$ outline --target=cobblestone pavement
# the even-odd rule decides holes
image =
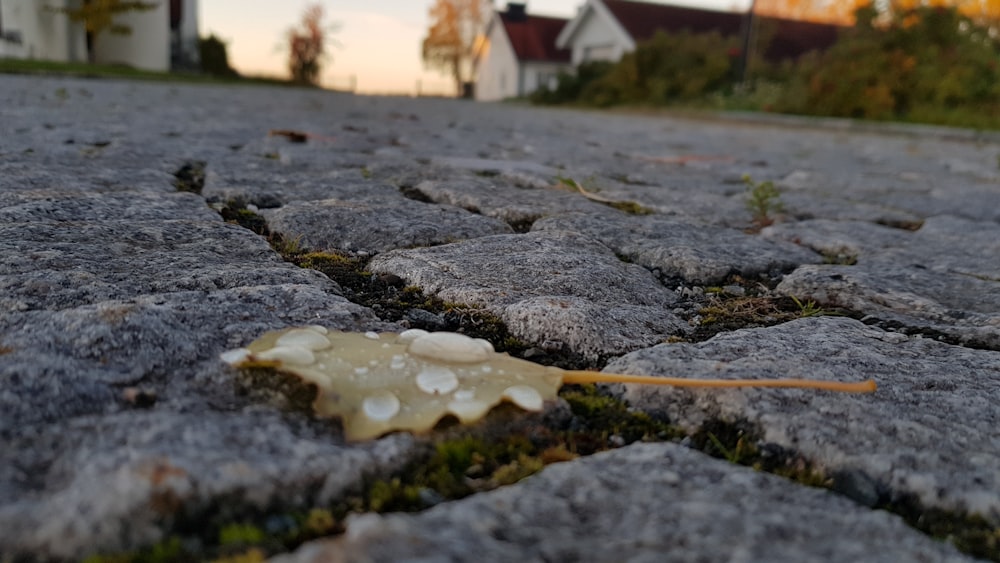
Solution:
[[[990,135],[922,128],[849,129],[799,120],[609,114],[425,99],[375,98],[309,90],[0,76],[0,561],[78,559],[94,554],[150,553],[153,545],[179,558],[234,554],[249,541],[282,561],[504,561],[935,561],[1000,557],[1000,144]],[[724,378],[804,377],[850,381],[875,378],[880,389],[868,395],[777,389],[697,390],[622,385],[598,389],[601,400],[670,426],[665,442],[641,443],[614,426],[596,428],[602,454],[566,455],[525,480],[456,500],[420,488],[424,510],[409,513],[337,512],[374,482],[394,483],[424,463],[429,448],[461,430],[448,426],[421,437],[399,432],[373,441],[346,443],[338,421],[313,417],[291,384],[229,368],[217,357],[271,329],[312,323],[340,330],[467,329],[487,319],[512,353],[539,361],[637,374]],[[562,398],[537,415],[502,408],[470,432],[569,435],[587,422]],[[317,541],[290,532],[309,511],[336,518]],[[305,268],[324,257],[338,268]],[[458,480],[477,482],[469,468]],[[756,186],[756,211],[747,207]]]

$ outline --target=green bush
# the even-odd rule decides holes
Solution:
[[[884,21],[871,6],[858,11],[857,24],[825,53],[804,58],[787,86],[786,95],[773,109],[798,113],[872,119],[898,119],[967,125],[981,125],[984,120],[1000,123],[1000,45],[987,29],[980,27],[953,8],[927,7],[898,11]]]
[[[212,76],[229,77],[233,77],[238,76],[238,73],[230,67],[228,60],[227,45],[213,34],[208,37],[199,38],[199,53],[202,71]]]
[[[612,62],[602,61],[593,61],[580,64],[575,73],[562,72],[558,75],[556,88],[552,89],[542,88],[534,92],[531,96],[531,102],[542,104],[564,104],[578,101],[583,91],[588,85],[604,76],[614,66]]]
[[[659,32],[649,41],[639,44],[634,52],[628,53],[604,75],[586,86],[581,93],[582,101],[591,105],[604,106],[620,104],[663,104],[674,101],[690,101],[727,87],[733,82],[734,61],[731,55],[737,46],[737,39],[724,37],[717,33],[695,34],[686,31],[673,34]]]

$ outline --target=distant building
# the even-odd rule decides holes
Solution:
[[[482,101],[492,101],[528,95],[541,87],[553,86],[560,71],[572,70],[570,63],[570,51],[556,47],[556,38],[567,23],[568,19],[528,15],[525,3],[511,3],[507,5],[506,11],[494,13],[487,25],[484,41],[481,45],[476,58],[476,76],[475,99]]]
[[[561,31],[556,42],[557,48],[570,50],[573,65],[593,61],[618,61],[624,54],[635,50],[637,43],[652,38],[657,31],[674,32],[689,31],[695,33],[717,32],[724,36],[735,36],[741,34],[747,18],[745,12],[725,12],[629,0],[588,0]],[[826,49],[836,41],[840,27],[836,25],[758,16],[759,43],[766,46],[762,54],[766,59],[775,61],[795,58],[809,51]]]
[[[109,64],[123,64],[144,70],[165,71],[174,68],[198,69],[198,0],[161,0],[156,8],[150,11],[125,13],[116,17],[116,22],[129,26],[132,31],[130,35],[115,35],[109,32],[102,33],[96,42],[89,39],[82,23],[73,22],[64,14],[56,12],[52,8],[73,8],[81,5],[82,0],[0,0],[0,57],[47,60],[63,62],[87,62],[92,49],[94,62]]]

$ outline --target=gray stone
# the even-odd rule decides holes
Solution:
[[[495,217],[521,229],[525,229],[541,217],[565,211],[602,211],[600,204],[588,200],[581,195],[558,189],[553,184],[543,188],[524,188],[501,181],[489,181],[482,179],[426,181],[420,183],[412,189],[433,202],[452,205],[491,217]]]
[[[226,224],[217,218],[211,221],[165,220],[161,221],[25,222],[0,224],[0,262],[4,272],[0,277],[0,306],[9,311],[65,308],[107,300],[118,300],[144,294],[189,291],[207,292],[235,287],[289,283],[315,284],[333,293],[340,293],[337,285],[317,272],[300,269],[286,263],[258,236],[238,226]]]
[[[817,219],[794,222],[779,223],[761,230],[761,237],[789,241],[809,248],[831,260],[857,259],[863,262],[870,261],[872,253],[902,244],[912,234],[906,231],[865,221],[845,220]]]
[[[502,318],[515,335],[532,343],[559,340],[570,346],[573,351],[592,357],[623,352],[658,342],[673,334],[685,331],[688,327],[668,308],[678,299],[674,293],[662,287],[643,267],[619,261],[608,248],[592,239],[573,233],[552,231],[515,235],[499,235],[431,248],[395,251],[376,256],[367,266],[373,272],[394,274],[447,301],[485,307]]]
[[[450,157],[436,157],[430,161],[434,164],[454,168],[470,170],[481,173],[492,173],[497,174],[515,172],[527,172],[543,176],[554,177],[560,173],[557,169],[545,166],[529,160],[505,160],[478,158]]]
[[[827,254],[844,254],[858,258],[855,266],[818,265],[802,267],[785,277],[775,290],[824,305],[849,309],[915,333],[940,334],[954,341],[1000,349],[1000,285],[1000,262],[990,258],[1000,256],[1000,225],[946,216],[928,218],[919,230],[911,232],[861,224],[810,221],[799,225],[773,226],[770,236],[792,238]]]
[[[769,328],[730,332],[698,344],[667,344],[635,352],[611,362],[605,371],[670,376],[718,378],[809,378],[851,381],[874,378],[880,387],[876,393],[863,395],[782,389],[688,390],[628,385],[622,396],[634,407],[668,416],[672,421],[693,430],[710,421],[742,422],[759,431],[763,443],[775,444],[804,455],[826,474],[859,470],[887,488],[894,500],[911,495],[926,507],[979,515],[1000,524],[1000,440],[994,426],[1000,411],[1000,353],[958,347],[868,327],[855,320],[833,317],[812,317]]]
[[[510,227],[501,221],[474,214],[456,207],[418,203],[398,195],[391,197],[374,197],[352,200],[331,199],[306,202],[295,202],[277,209],[261,211],[272,231],[278,232],[311,250],[335,250],[372,253],[401,248],[438,245],[466,239],[511,232]]]
[[[350,517],[344,537],[306,544],[290,555],[272,558],[272,563],[317,563],[321,561],[460,561],[474,554],[477,561],[766,561],[779,562],[826,561],[972,561],[945,544],[923,536],[887,512],[871,511],[826,491],[795,486],[778,477],[723,462],[673,444],[635,444],[622,449],[552,466],[516,485],[432,508],[420,514],[363,515]]]
[[[361,166],[344,169],[329,169],[305,172],[296,166],[265,161],[248,165],[243,157],[232,163],[208,164],[205,185],[202,194],[208,201],[225,203],[231,201],[253,204],[261,208],[275,208],[290,202],[332,199],[350,200],[365,199],[374,196],[390,197],[400,193],[397,187],[381,182],[369,181],[364,178]]]
[[[733,273],[751,279],[761,274],[777,275],[799,265],[818,262],[820,258],[813,252],[789,243],[771,241],[730,229],[695,223],[656,215],[629,217],[576,213],[567,213],[546,218],[535,223],[532,231],[573,231],[600,241],[614,250],[616,254],[650,269],[665,281],[695,284],[717,284]]]
[[[216,360],[221,351],[246,344],[265,330],[311,322],[348,330],[400,330],[339,296],[337,286],[322,275],[283,263],[262,238],[219,219],[207,205],[235,200],[278,215],[277,207],[314,211],[330,198],[351,205],[379,200],[399,210],[394,246],[450,241],[433,208],[459,220],[462,243],[382,255],[442,295],[481,304],[542,350],[582,351],[598,359],[656,343],[689,328],[674,315],[695,314],[707,294],[689,280],[678,297],[647,271],[665,266],[699,279],[792,270],[780,289],[803,299],[841,301],[879,325],[971,344],[997,347],[997,138],[881,125],[862,132],[844,122],[649,115],[575,111],[447,100],[356,96],[317,90],[128,82],[33,76],[0,77],[0,497],[0,561],[134,550],[182,530],[177,521],[241,522],[260,511],[298,511],[340,500],[366,476],[395,471],[423,450],[406,434],[363,444],[344,444],[336,421],[312,420],[304,393],[288,382],[230,370]],[[750,420],[771,441],[804,452],[834,479],[834,487],[864,507],[913,492],[928,507],[996,510],[995,355],[869,329],[845,319],[816,319],[670,349],[693,350],[691,364],[666,362],[658,346],[648,371],[713,373],[719,359],[708,353],[727,342],[751,357],[738,369],[844,378],[876,374],[883,388],[871,398],[791,391],[675,393],[653,397],[644,406],[695,426],[714,417]],[[647,487],[625,495],[625,485],[659,478],[648,462],[624,452],[549,469],[539,483],[441,505],[442,512],[519,495],[542,501],[505,514],[520,535],[500,545],[459,521],[455,536],[432,535],[428,557],[467,559],[477,546],[543,545],[526,537],[549,538],[545,552],[523,547],[525,559],[608,552],[615,559],[674,553],[698,557],[805,560],[890,558],[917,559],[927,541],[912,531],[864,535],[892,518],[835,500],[814,514],[795,512],[804,490],[794,484],[750,474],[752,487],[726,488],[726,503],[698,504],[682,515]],[[770,233],[749,237],[743,175],[778,183],[786,210]],[[632,217],[553,186],[559,178],[572,178],[602,197],[638,202],[657,214]],[[206,163],[201,196],[175,193],[175,174],[194,161]],[[546,496],[552,489],[596,499],[583,513],[596,527],[560,524],[576,505]],[[749,473],[700,457],[691,474],[742,476]],[[746,545],[710,533],[717,519],[750,531]],[[857,266],[819,265],[823,250],[857,251]],[[751,518],[762,504],[785,520],[762,531]],[[487,421],[543,423],[515,410]],[[382,225],[376,220],[348,222],[361,238]],[[327,237],[336,228],[316,222],[299,234]],[[524,229],[540,218],[538,232],[514,236],[500,220]],[[760,498],[759,488],[793,500],[778,506]],[[611,477],[573,480],[593,464]],[[271,132],[282,129],[307,133],[305,144]],[[566,212],[576,234],[550,228]],[[696,516],[701,528],[663,536]],[[924,559],[947,559],[947,548],[934,542],[931,553]],[[642,508],[642,517],[616,521],[631,505]]]

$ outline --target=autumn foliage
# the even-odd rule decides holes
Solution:
[[[903,9],[898,7],[890,13],[880,13],[871,8],[859,8],[856,25],[829,51],[801,61],[787,86],[787,94],[774,109],[804,113],[874,119],[898,119],[944,123],[978,125],[991,121],[1000,124],[1000,44],[989,30],[954,8],[926,7]],[[977,123],[964,123],[964,116],[974,117]]]
[[[47,9],[67,15],[71,21],[82,23],[90,38],[89,58],[93,61],[97,39],[106,32],[118,35],[129,35],[133,31],[129,26],[116,21],[117,16],[131,12],[140,12],[153,10],[158,7],[158,2],[152,2],[121,0],[92,0],[75,7],[54,7],[46,6]]]
[[[912,121],[963,126],[1000,128],[1000,34],[992,14],[1000,0],[967,1],[957,6],[926,6],[915,0],[903,0],[862,5],[849,17],[854,23],[843,28],[836,43],[824,52],[813,52],[793,61],[771,63],[755,58],[749,89],[736,87],[735,76],[724,55],[732,46],[732,38],[685,34],[661,35],[643,44],[616,64],[560,77],[559,88],[534,94],[533,100],[544,103],[580,103],[599,106],[620,104],[661,105],[679,102],[719,107],[867,119]],[[816,2],[827,11],[812,8],[808,1],[759,0],[758,6],[772,8],[777,5],[788,16],[840,19],[830,6],[839,2]],[[760,31],[756,53],[767,49],[767,34]]]
[[[436,0],[429,12],[431,23],[428,33],[422,44],[422,55],[425,65],[451,75],[455,82],[457,91],[462,92],[464,84],[471,82],[473,73],[473,61],[477,41],[482,41],[482,33],[487,17],[491,12],[490,3],[485,0]]]
[[[315,4],[306,8],[299,28],[289,29],[287,36],[289,55],[288,65],[292,81],[299,84],[318,85],[322,60],[325,50],[326,34],[322,26],[323,10],[322,6]]]
[[[851,25],[855,23],[855,11],[870,4],[868,0],[756,0],[756,11],[760,14],[793,19],[819,21]],[[885,17],[896,17],[902,14],[910,13],[920,8],[954,8],[962,15],[977,23],[984,24],[1000,22],[1000,0],[891,0],[877,3],[883,8]]]

